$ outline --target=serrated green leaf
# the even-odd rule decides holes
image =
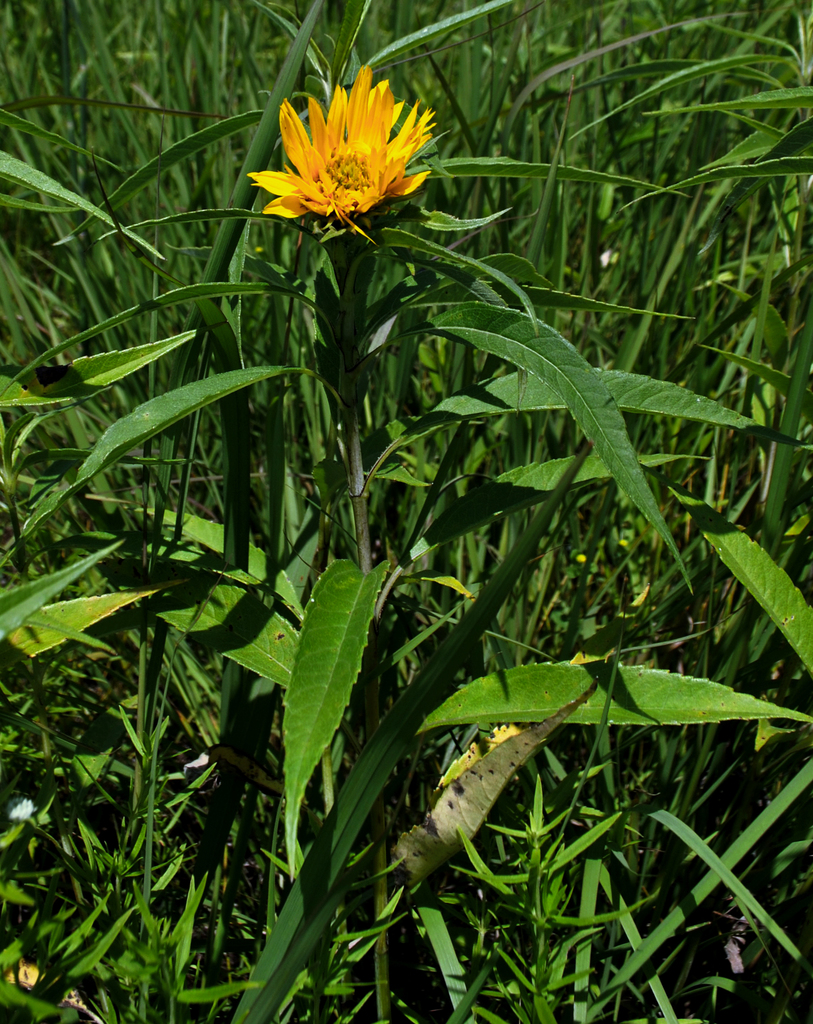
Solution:
[[[602,374],[592,368],[568,341],[547,325],[539,324],[537,333],[530,319],[515,311],[469,302],[436,317],[423,327],[450,338],[458,338],[478,349],[493,353],[532,373],[555,389],[587,437],[594,443],[597,453],[617,483],[657,531],[677,562],[688,584],[688,578],[676,545],[645,478],[629,439],[623,418],[614,400],[604,384]]]
[[[4,593],[0,595],[0,642],[24,625],[27,619],[37,612],[72,582],[82,576],[99,561],[117,549],[115,543],[64,569],[22,585],[7,585]]]
[[[484,588],[443,643],[391,709],[365,747],[318,836],[287,899],[270,938],[255,967],[254,978],[264,983],[257,996],[244,996],[233,1017],[231,1024],[262,1024],[276,1014],[339,903],[354,872],[344,870],[345,862],[381,788],[381,779],[387,777],[398,762],[414,745],[414,734],[439,695],[470,656],[471,647],[494,618],[560,508],[571,479],[566,477],[525,529]]]
[[[801,445],[796,439],[760,425],[755,421],[676,384],[620,371],[603,371],[600,377],[622,411],[658,415],[668,415],[712,425],[737,429],[772,442],[794,445]],[[392,421],[387,427],[366,439],[363,447],[365,466],[371,466],[386,448],[394,451],[417,438],[468,419],[477,419],[517,413],[518,375],[513,373],[468,387],[440,402],[434,410],[419,418],[403,421]],[[520,411],[525,412],[563,409],[567,406],[550,385],[532,375],[528,380],[519,405]]]
[[[11,406],[31,406],[90,397],[133,372],[165,355],[194,337],[195,331],[190,331],[174,337],[140,346],[79,358],[71,364],[66,374],[57,381],[46,386],[41,385],[33,373],[24,383],[18,380],[20,373],[19,367],[0,367],[0,407]]]
[[[572,457],[516,468],[470,490],[466,494],[452,502],[430,525],[409,553],[409,560],[414,561],[441,545],[516,512],[538,504],[556,485],[573,461]],[[573,487],[579,483],[609,478],[609,472],[598,456],[588,456],[573,482]],[[678,456],[656,455],[641,458],[641,465],[657,466],[672,461]]]
[[[180,610],[156,609],[156,614],[189,637],[218,651],[244,667],[284,687],[289,684],[295,654],[298,643],[298,635],[289,622],[270,610],[260,601],[243,589],[229,584],[221,584],[213,589],[199,605]]]
[[[59,182],[37,169],[4,152],[0,152],[0,178],[18,186],[38,192],[70,205],[74,208],[83,210],[112,227],[113,221],[109,214],[82,196],[68,189]],[[124,233],[141,248],[147,251],[156,259],[163,260],[163,256],[152,246],[128,228],[123,228]]]
[[[0,670],[26,657],[33,657],[71,638],[78,631],[82,631],[141,598],[158,592],[166,587],[167,583],[159,583],[151,586],[88,598],[81,598],[44,607],[37,612],[36,621],[27,623],[12,632],[0,642]]]
[[[486,217],[470,219],[459,219],[441,211],[429,211],[419,218],[419,222],[429,229],[441,231],[468,231],[477,229],[492,223],[510,212],[510,207]],[[487,258],[484,262],[490,262]]]
[[[733,352],[726,351],[707,346],[701,346],[723,357],[727,360],[751,372],[770,385],[786,398],[789,393],[791,377],[769,366]],[[802,397],[801,412],[809,422],[813,422],[813,392],[806,388]]]
[[[290,580],[284,571],[271,564],[266,552],[249,543],[248,560],[248,572],[255,579],[268,584],[283,601],[289,607],[301,618],[303,614],[302,606]],[[222,555],[224,551],[225,527],[189,513],[184,513],[182,528],[183,535]],[[176,514],[168,509],[164,514],[164,521],[167,526],[175,526]]]
[[[481,261],[498,270],[522,284],[544,289],[553,289],[552,283],[539,272],[534,264],[526,258],[517,254],[508,252],[490,254],[483,257]]]
[[[396,247],[403,247],[413,251],[426,253],[440,260],[448,262],[472,271],[476,274],[490,277],[502,285],[519,300],[532,323],[536,325],[536,315],[527,293],[511,278],[498,269],[478,260],[461,254],[431,241],[395,228],[383,228],[377,233],[384,244]]]
[[[790,89],[774,89],[763,92],[748,94],[737,100],[721,101],[667,109],[659,111],[648,112],[649,116],[660,116],[668,114],[694,113],[704,111],[719,111],[775,109],[805,109],[813,106],[813,87],[804,86]]]
[[[215,220],[219,222],[232,219],[241,220],[267,220],[267,216],[260,211],[230,207],[226,208],[198,209],[186,211],[157,218],[151,218],[131,224],[132,230],[147,228],[151,228],[174,224],[200,223]]]
[[[594,680],[597,684],[596,692],[570,717],[573,724],[593,725],[600,723],[613,668],[609,665],[593,663],[586,667],[563,662],[525,666],[484,676],[459,690],[428,716],[421,730],[473,723],[486,727],[498,722],[534,722],[549,715],[584,692]],[[801,712],[778,706],[706,679],[685,676],[661,670],[618,666],[609,713],[609,723],[616,725],[679,725],[736,720],[755,720],[771,718],[786,718],[809,724],[813,718]]]
[[[129,451],[142,445],[147,439],[156,435],[193,412],[251,384],[285,373],[298,371],[283,367],[259,367],[251,369],[236,370],[193,382],[169,393],[160,395],[139,406],[129,414],[111,425],[98,441],[78,472],[75,482],[65,489],[51,494],[35,508],[24,527],[23,532],[27,536],[45,519],[52,514],[70,497],[86,485],[88,481]]]
[[[769,616],[799,656],[809,673],[813,674],[813,610],[787,574],[763,548],[712,508],[683,488],[670,483],[670,488],[688,511],[720,558]]]
[[[666,191],[681,191],[698,185],[731,179],[747,179],[757,177],[761,179],[813,174],[813,156],[791,156],[778,159],[765,160],[755,164],[733,165],[711,169],[681,180],[663,189],[656,190],[653,195]]]
[[[407,468],[396,460],[388,460],[377,470],[375,475],[376,479],[386,479],[402,483],[409,486],[418,487],[427,487],[431,484],[427,481],[417,479]]]
[[[291,868],[294,860],[299,809],[308,782],[325,749],[330,743],[344,713],[359,672],[377,597],[388,566],[384,562],[365,576],[353,562],[338,559],[328,567],[317,582],[307,606],[290,683],[286,691],[283,730],[285,750],[286,842]]]

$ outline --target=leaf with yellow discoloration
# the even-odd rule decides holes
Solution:
[[[0,668],[5,668],[26,657],[34,657],[64,642],[69,638],[99,646],[99,641],[83,634],[82,630],[104,619],[139,599],[156,593],[181,581],[172,581],[134,588],[110,594],[61,602],[40,609],[36,614],[36,619],[17,629],[0,642]]]
[[[393,851],[393,861],[402,861],[397,870],[398,884],[416,885],[464,846],[462,835],[469,839],[476,835],[504,788],[519,770],[539,749],[554,730],[588,699],[595,687],[591,688],[545,721],[523,728],[513,725],[503,726],[493,732],[487,739],[476,744],[447,772],[435,794],[433,807],[422,823],[401,836]]]

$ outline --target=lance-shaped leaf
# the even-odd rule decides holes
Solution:
[[[644,375],[615,371],[603,371],[600,378],[622,411],[655,415],[665,415],[743,431],[771,442],[799,445],[797,440],[782,433],[763,427],[754,420],[673,382],[659,381]],[[444,400],[430,413],[409,425],[409,436],[426,419],[430,424],[432,417],[444,418],[443,426],[451,413],[457,419],[490,416],[517,411],[517,374],[509,375],[471,386]],[[520,404],[521,411],[540,411],[565,407],[564,402],[546,382],[530,376]]]
[[[156,607],[157,615],[196,641],[211,647],[246,668],[285,687],[289,683],[299,636],[289,622],[276,613],[271,612],[263,603],[241,588],[226,583],[215,587],[201,602],[184,609],[164,609]]]
[[[759,176],[759,163],[766,160],[782,158],[789,155],[793,155],[807,148],[813,141],[813,124],[807,119],[789,130],[769,151],[758,158],[756,164],[757,176],[740,180],[731,192],[716,217],[702,251],[708,250],[720,234],[724,225],[739,206],[761,186],[762,180]]]
[[[487,726],[499,721],[530,722],[551,714],[566,702],[572,700],[592,683],[597,685],[596,693],[574,712],[572,722],[584,725],[598,724],[601,720],[612,671],[611,666],[604,664],[577,665],[569,663],[549,663],[524,666],[484,676],[461,688],[426,718],[421,730],[473,723]],[[752,720],[783,718],[809,723],[813,718],[801,712],[778,706],[706,679],[684,676],[662,670],[617,666],[608,723],[618,725],[685,725],[741,719]]]
[[[331,68],[331,79],[334,86],[342,84],[346,68],[351,56],[361,26],[371,4],[371,0],[350,0],[345,5],[344,13],[336,42]]]
[[[82,196],[74,192],[38,169],[34,168],[5,152],[0,152],[0,179],[27,189],[47,195],[59,201],[83,210],[111,226],[113,222],[109,214]],[[123,228],[125,235],[139,246],[158,259],[163,259],[160,253],[152,246],[128,228]]]
[[[362,446],[365,470],[382,461],[404,445],[443,428],[456,425],[463,420],[484,418],[516,413],[518,408],[521,412],[542,411],[567,408],[565,403],[550,385],[534,376],[529,376],[519,402],[518,374],[514,373],[470,386],[442,401],[429,414],[409,420],[396,420],[367,437]],[[755,421],[675,383],[658,381],[643,375],[605,370],[600,376],[621,411],[660,415],[668,415],[716,426],[736,429],[771,442],[807,447],[793,437],[760,425]],[[786,392],[789,380],[786,375],[781,375]]]
[[[729,352],[708,346],[702,346],[749,371],[777,390],[781,394],[786,398],[790,389],[791,377],[772,367],[733,352]],[[801,397],[801,413],[809,422],[813,422],[813,392],[806,388]]]
[[[7,110],[0,110],[0,125],[46,141],[56,146],[61,146],[87,157],[93,157],[92,152],[73,143],[61,135],[44,129],[38,125]],[[116,165],[96,154],[95,159],[115,168]],[[50,213],[56,212],[56,207],[45,208]]]
[[[56,511],[65,501],[88,483],[91,479],[125,454],[193,412],[253,383],[288,372],[298,372],[287,367],[259,367],[232,371],[190,383],[169,393],[160,395],[139,406],[129,414],[111,425],[98,441],[79,471],[75,482],[64,490],[51,494],[36,507],[24,528],[24,534],[30,534],[40,522]]]
[[[337,560],[326,569],[315,586],[307,606],[291,680],[285,695],[285,713],[283,727],[285,750],[286,839],[289,863],[293,868],[299,807],[312,772],[339,726],[359,671],[377,596],[387,568],[383,563],[365,576],[355,564],[346,560]]]
[[[91,555],[68,567],[20,586],[9,587],[0,597],[0,641],[22,625],[45,605],[75,580],[84,575],[90,568],[115,550],[116,545],[112,545]]]
[[[688,585],[689,581],[676,545],[644,476],[629,438],[623,418],[599,371],[593,369],[567,340],[546,324],[532,322],[530,318],[519,312],[478,303],[466,303],[433,319],[424,328],[454,340],[463,340],[476,348],[499,356],[530,372],[550,386],[564,402],[587,437],[593,441],[598,455],[617,483],[659,533],[676,560]]]
[[[48,372],[51,368],[38,367],[27,380],[19,380],[20,368],[15,366],[0,367],[0,406],[17,406],[40,405],[89,397],[166,354],[195,336],[193,330],[171,338],[140,346],[79,358],[68,366],[56,368],[61,376]]]
[[[537,324],[533,305],[524,289],[511,277],[498,268],[487,263],[462,254],[429,240],[409,233],[397,228],[382,228],[377,234],[385,244],[395,247],[403,247],[411,251],[427,253],[435,259],[469,269],[475,273],[489,277],[500,284],[516,297],[522,305],[535,329]]]
[[[772,89],[764,92],[748,95],[738,100],[722,101],[670,108],[655,112],[646,112],[650,116],[660,116],[666,114],[694,113],[704,111],[720,111],[782,109],[804,109],[813,105],[813,87],[804,86],[790,89]]]
[[[773,561],[768,552],[713,509],[682,487],[670,483],[670,488],[688,511],[718,555],[735,576],[762,607],[798,654],[808,672],[813,674],[813,610],[785,571]]]
[[[646,89],[636,88],[634,97],[614,107],[596,120],[583,126],[574,137],[578,136],[624,110],[659,95],[668,90],[680,87],[693,80],[761,63],[766,63],[774,55],[760,54],[739,54],[707,61],[691,61],[687,67],[682,61],[683,67],[676,63],[672,69],[664,62],[663,72],[656,74],[657,80],[656,84]],[[644,65],[629,65],[619,72],[625,76],[644,78],[652,74],[652,64],[656,65],[660,62]],[[527,86],[520,94],[515,102],[514,107],[520,102],[524,102],[529,94]],[[655,31],[665,31],[678,26],[665,26]],[[674,109],[668,106],[664,112],[673,113]],[[624,41],[628,46],[632,39]],[[692,24],[691,20],[681,24]],[[516,113],[513,107],[511,114]]]
[[[518,161],[508,157],[477,157],[450,158],[443,161],[443,170],[453,177],[468,177],[547,178],[551,172],[551,165],[547,163],[533,163]],[[557,170],[557,178],[561,180],[598,184],[608,184],[638,188],[647,188],[652,187],[645,181],[627,176],[614,174],[588,169],[560,166]]]
[[[453,232],[472,231],[492,223],[510,212],[510,207],[496,212],[486,217],[469,219],[459,219],[442,211],[425,211],[416,207],[416,214],[412,217],[409,212],[404,211],[398,218],[398,223],[404,223],[414,219],[423,226],[432,230]]]
[[[303,612],[297,595],[286,573],[281,569],[273,565],[266,552],[252,544],[248,544],[249,567],[248,572],[256,580],[268,583],[290,609],[301,619]],[[188,513],[184,513],[182,527],[183,535],[222,555],[224,551],[224,526]],[[175,526],[176,516],[174,512],[167,510],[164,514],[164,521],[167,526]],[[253,582],[250,578],[243,577],[243,582]],[[239,570],[234,572],[236,578]]]
[[[157,310],[191,302],[210,310],[210,319],[217,319],[221,326],[226,323],[214,303],[207,304],[206,300],[228,295],[240,296],[275,291],[299,298],[318,314],[315,304],[293,287],[289,286],[281,275],[276,275],[275,281],[230,283],[226,282],[202,283],[173,289],[121,312],[48,349],[26,366],[19,369],[12,379],[23,384],[32,376],[37,368],[53,360],[56,355],[83,344],[88,340],[127,322],[133,318]],[[4,396],[9,380],[0,376],[0,397]]]
[[[553,730],[574,712],[587,698],[592,690],[588,691],[557,710],[552,716],[525,729],[504,725],[483,742],[474,744],[447,772],[434,796],[432,809],[421,824],[401,836],[393,851],[393,861],[402,861],[397,872],[402,880],[398,883],[414,886],[463,847],[462,835],[469,839],[476,835],[503,789],[519,770],[539,749]]]
[[[148,586],[87,598],[81,598],[44,607],[37,613],[35,621],[30,621],[17,629],[0,642],[0,668],[4,668],[26,657],[33,657],[69,639],[80,639],[95,645],[99,642],[81,633],[86,628],[106,618],[137,600],[155,593],[174,584],[164,582]]]
[[[433,549],[483,526],[487,526],[508,515],[540,503],[557,484],[574,460],[570,457],[516,468],[472,489],[449,505],[430,525],[426,531],[408,553],[408,561],[415,561]],[[588,456],[573,482],[574,486],[580,483],[605,479],[610,475],[603,462],[596,456]],[[641,458],[642,464],[656,466],[672,461],[680,456],[654,455]]]
[[[182,523],[183,534],[187,541],[176,542],[172,540],[161,541],[155,555],[155,564],[164,575],[173,564],[183,577],[194,570],[202,570],[213,575],[209,577],[209,587],[225,578],[250,587],[263,586],[264,590],[274,592],[301,621],[303,612],[297,596],[286,574],[272,565],[265,551],[249,544],[249,571],[245,572],[225,562],[223,558],[224,544],[224,526],[185,512]],[[124,585],[137,583],[135,572],[140,572],[143,535],[142,531],[122,531],[117,533],[89,532],[59,541],[59,548],[69,547],[92,551],[115,541],[120,542],[118,568],[122,569],[122,558],[133,559],[132,567],[127,565],[131,577]],[[175,525],[175,512],[166,512],[165,525],[170,528]],[[201,552],[196,544],[209,548],[210,552]],[[125,575],[122,571],[122,578],[116,581],[121,586]]]

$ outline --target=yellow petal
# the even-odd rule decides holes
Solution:
[[[394,98],[387,82],[381,82],[372,93],[369,117],[370,124],[374,127],[373,137],[370,141],[374,146],[379,147],[386,144],[392,126],[392,113],[394,106]]]
[[[264,214],[274,214],[289,219],[304,215],[309,211],[304,207],[296,196],[286,196],[275,200],[262,209]]]
[[[247,175],[254,179],[256,185],[275,195],[288,195],[299,191],[299,186],[300,179],[289,173],[265,171],[263,172],[252,172]]]
[[[327,129],[323,113],[321,107],[314,99],[310,98],[308,102],[309,118],[313,147],[323,158],[329,155],[329,150],[327,136]]]
[[[386,194],[396,196],[407,195],[419,188],[429,175],[429,171],[405,177],[389,186]]]
[[[302,176],[313,177],[317,169],[312,166],[312,158],[313,152],[311,144],[303,125],[290,103],[286,100],[281,107],[280,116],[280,127],[286,154]]]
[[[349,143],[365,138],[363,134],[366,123],[369,97],[372,80],[372,69],[364,65],[360,70],[352,89],[347,108],[347,137]]]
[[[344,140],[347,108],[347,96],[344,89],[339,86],[335,89],[328,116],[327,125],[328,143],[331,151],[335,151]]]

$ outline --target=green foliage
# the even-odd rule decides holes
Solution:
[[[61,19],[25,0],[5,7],[0,218],[0,496],[5,511],[0,612],[0,1010],[11,1023],[39,1020],[237,1024],[381,1019],[511,1022],[757,1019],[774,1024],[804,1021],[812,990],[810,684],[813,669],[811,419],[810,185],[813,18],[775,2],[718,19],[696,1],[615,8],[496,0],[483,4],[154,5],[116,11],[68,4]],[[262,216],[248,171],[282,168],[279,104],[324,103],[365,64],[388,78],[397,99],[434,108],[434,137],[414,161],[432,172],[423,190],[358,222],[377,244],[332,225]],[[400,834],[412,857],[430,856],[412,893],[389,855]]]

